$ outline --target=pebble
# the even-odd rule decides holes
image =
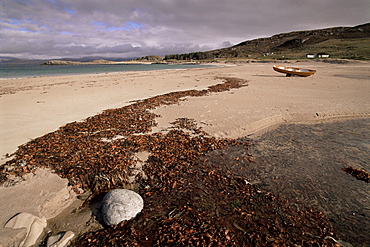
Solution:
[[[56,234],[58,235],[50,236],[48,239],[46,245],[48,247],[63,247],[67,246],[74,236],[75,234],[71,231],[66,231],[68,232],[63,232]]]

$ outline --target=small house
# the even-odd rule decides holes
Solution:
[[[325,53],[317,53],[317,56],[320,58],[328,58],[329,56],[329,54]]]

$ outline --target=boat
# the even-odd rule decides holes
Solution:
[[[287,77],[294,75],[305,77],[312,75],[316,72],[316,70],[306,69],[302,69],[298,68],[281,66],[277,65],[274,65],[273,68],[275,71],[286,74]]]

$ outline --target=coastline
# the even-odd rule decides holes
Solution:
[[[313,62],[302,64],[297,62],[295,66],[318,68],[317,74],[307,78],[287,78],[271,69],[272,64],[255,63],[222,67],[180,70],[146,71],[65,76],[26,78],[3,80],[0,86],[1,126],[0,138],[5,141],[0,148],[0,155],[10,154],[16,150],[17,146],[37,137],[54,130],[68,122],[79,121],[107,109],[122,107],[133,101],[175,91],[194,89],[202,89],[221,82],[217,77],[234,77],[248,80],[251,85],[241,90],[226,92],[206,97],[189,99],[182,105],[166,107],[154,111],[161,115],[157,122],[165,128],[180,111],[183,116],[207,123],[204,127],[207,132],[218,137],[236,138],[251,134],[273,125],[286,122],[308,122],[312,120],[350,116],[359,117],[368,117],[370,113],[370,103],[366,96],[370,90],[367,82],[369,62],[352,63],[343,65]],[[351,75],[360,75],[365,79],[350,79]],[[343,74],[347,77],[340,77],[336,74]]]
[[[53,131],[67,123],[81,120],[107,109],[117,108],[129,105],[136,101],[167,93],[194,89],[202,90],[212,85],[222,83],[225,77],[240,78],[248,81],[248,86],[200,97],[188,97],[176,104],[159,107],[151,112],[162,116],[155,119],[159,125],[151,132],[163,132],[178,118],[194,119],[204,130],[212,136],[220,138],[237,138],[260,132],[264,129],[281,123],[306,122],[342,117],[370,117],[370,103],[368,97],[370,90],[367,79],[355,79],[334,76],[338,74],[350,75],[359,71],[369,78],[370,71],[361,69],[370,67],[369,63],[358,63],[347,65],[335,65],[312,62],[296,66],[319,68],[317,75],[307,78],[287,78],[273,71],[270,64],[250,64],[227,67],[166,71],[153,71],[90,75],[54,77],[52,81],[48,78],[14,79],[2,85],[1,108],[2,129],[0,136],[2,141],[1,154],[14,152],[17,146],[37,137]]]
[[[1,123],[0,138],[2,142],[0,148],[1,164],[3,163],[4,155],[13,153],[20,145],[54,130],[67,123],[81,120],[99,113],[103,110],[122,107],[130,104],[134,101],[174,91],[186,90],[194,88],[204,88],[215,83],[213,79],[206,78],[198,79],[207,68],[194,68],[192,69],[181,70],[175,69],[169,70],[118,72],[80,75],[9,79],[1,81],[0,87]]]
[[[33,78],[63,76],[88,75],[94,74],[97,75],[101,74],[140,71],[170,70],[179,69],[199,68],[216,67],[217,65],[194,63],[144,63],[146,62],[138,63],[116,63],[112,64],[98,63],[93,63],[81,64],[76,62],[75,64],[68,64],[70,63],[56,65],[34,64],[29,65],[25,64],[12,65],[0,64],[0,82],[12,79]]]

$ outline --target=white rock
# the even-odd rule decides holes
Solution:
[[[19,246],[26,247],[34,245],[37,241],[43,232],[45,227],[47,226],[47,222],[45,217],[40,218],[31,214],[27,213],[19,213],[11,218],[5,225],[4,227],[13,229],[26,228],[26,235],[22,242],[21,242]]]
[[[68,232],[58,233],[58,234],[54,236],[50,236],[47,241],[46,246],[49,247],[64,247],[68,245],[68,244],[74,236],[74,233],[70,231],[66,231]]]
[[[103,216],[104,222],[108,225],[116,225],[125,220],[129,220],[135,217],[142,210],[144,205],[142,197],[140,195],[133,191],[125,189],[116,189],[107,193],[103,199]]]

